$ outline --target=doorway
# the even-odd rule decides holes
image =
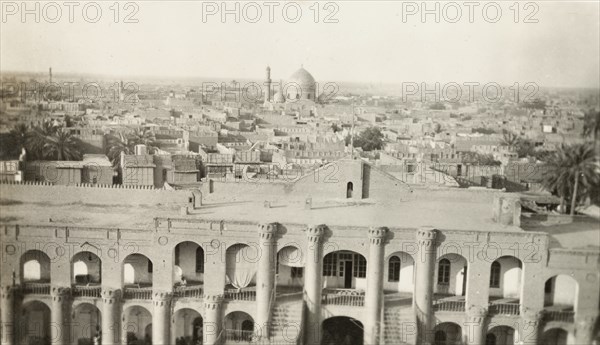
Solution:
[[[344,288],[349,289],[353,288],[352,287],[353,267],[353,263],[350,259],[350,261],[345,261],[344,264]]]
[[[352,198],[353,190],[353,184],[352,182],[348,182],[347,185],[347,193],[346,197],[348,198]]]

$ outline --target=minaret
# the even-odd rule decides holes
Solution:
[[[271,70],[269,66],[267,66],[266,71],[266,78],[265,82],[267,90],[266,89],[265,98],[265,103],[266,103],[270,102],[272,98],[271,91],[271,82],[272,84],[271,75]]]
[[[50,66],[49,71],[49,84],[52,84],[52,69]]]

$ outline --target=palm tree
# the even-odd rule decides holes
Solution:
[[[520,140],[518,136],[514,133],[509,131],[504,131],[501,145],[503,146],[507,146],[509,149],[514,150],[518,147]]]
[[[107,138],[107,155],[111,161],[114,167],[118,165],[120,161],[121,151],[125,154],[133,154],[133,145],[129,145],[128,139],[124,137],[120,132],[117,137],[112,135]]]
[[[592,191],[599,181],[600,171],[600,167],[597,161],[592,145],[587,143],[570,146],[563,146],[558,149],[554,156],[549,158],[547,168],[543,182],[546,188],[558,194],[561,199],[561,204],[563,204],[563,200],[570,197],[571,203],[570,214],[574,216],[577,200],[591,195]]]
[[[583,132],[584,136],[589,136],[596,140],[600,137],[600,111],[595,112],[591,111],[585,115],[584,120],[584,125]]]
[[[145,145],[148,149],[148,153],[156,149],[156,141],[155,134],[151,130],[147,129],[137,129],[127,137],[127,141],[128,145],[132,148],[136,145]]]
[[[44,121],[41,125],[34,127],[28,139],[28,146],[31,156],[35,159],[41,159],[45,158],[45,146],[49,143],[49,138],[57,133],[58,129],[51,121]]]
[[[79,150],[79,142],[70,132],[61,128],[54,135],[47,137],[47,142],[44,147],[44,155],[49,158],[61,161],[64,160],[76,160],[81,159],[81,153]]]
[[[7,156],[15,158],[19,156],[23,149],[30,150],[28,145],[30,140],[31,134],[30,128],[24,124],[17,124],[9,133],[7,139],[8,142],[2,145],[7,149]]]

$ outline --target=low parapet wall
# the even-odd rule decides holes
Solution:
[[[156,189],[144,186],[100,185],[90,185],[86,184],[69,186],[57,185],[41,182],[7,183],[0,183],[0,199],[16,201],[26,203],[39,203],[62,204],[79,203],[101,205],[147,205],[168,204],[178,206],[188,205],[189,199],[192,195],[192,190],[176,190]]]

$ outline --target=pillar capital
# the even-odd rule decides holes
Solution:
[[[153,302],[154,306],[167,306],[171,303],[172,294],[171,292],[163,291],[154,291],[152,297]]]
[[[204,298],[204,305],[205,309],[210,310],[215,310],[222,304],[223,300],[223,296],[221,295],[205,295]]]
[[[68,300],[71,296],[71,290],[69,287],[53,286],[52,285],[50,293],[53,302],[62,302]]]
[[[470,322],[481,323],[483,322],[486,317],[488,313],[488,312],[487,308],[480,306],[474,305],[472,305],[468,308],[467,313],[467,317]]]
[[[431,247],[434,245],[437,235],[439,231],[431,227],[422,227],[417,230],[417,240],[420,246]]]
[[[119,301],[121,297],[121,289],[103,288],[101,292],[101,295],[104,303],[113,304]]]
[[[379,227],[375,228],[371,228],[368,230],[368,234],[370,241],[371,244],[376,245],[382,245],[386,242],[389,231],[390,230],[386,227]]]
[[[270,240],[274,239],[278,232],[279,227],[279,223],[260,223],[257,228],[258,228],[259,237],[264,240]]]
[[[18,285],[12,286],[14,285],[10,285],[8,286],[3,286],[0,291],[1,298],[4,299],[8,299],[16,297],[20,290]]]
[[[308,225],[305,231],[309,242],[314,242],[312,243],[320,242],[323,237],[325,233],[326,227],[326,225],[322,224],[318,225]]]

